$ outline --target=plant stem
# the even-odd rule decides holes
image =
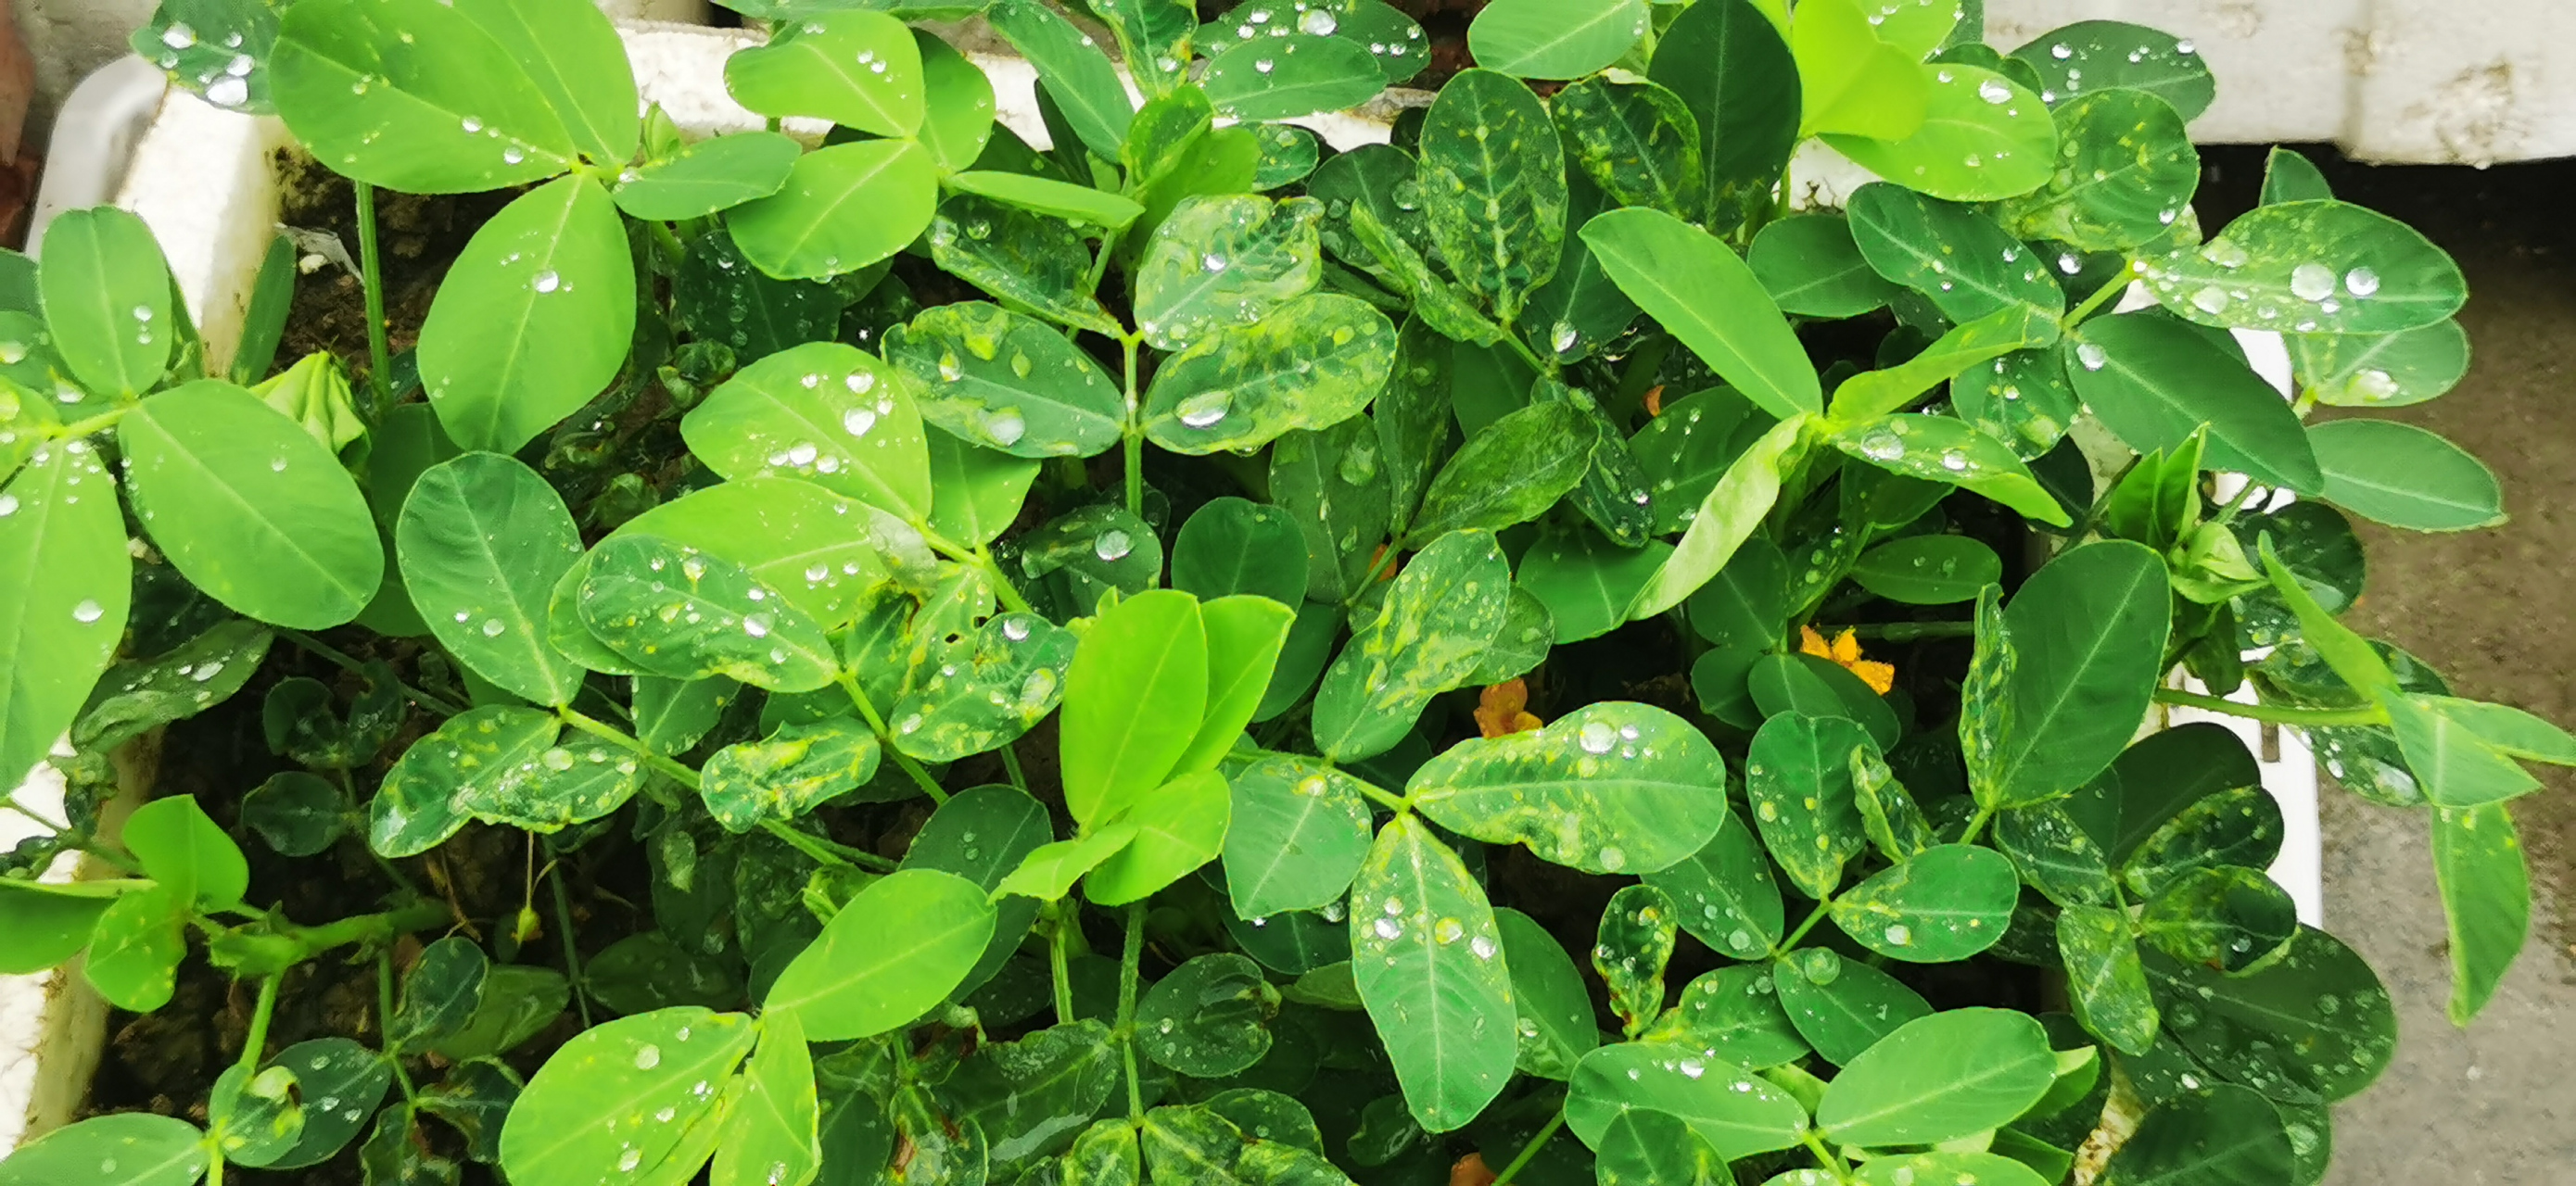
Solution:
[[[1985,827],[1995,816],[1996,808],[1989,806],[1981,807],[1966,827],[1956,843],[1964,845],[1973,843]]]
[[[7,796],[4,804],[0,805],[29,819],[58,835],[71,831],[70,825],[66,822],[59,823],[50,818],[35,811],[27,806],[18,799],[17,794],[13,789]]]
[[[587,989],[577,945],[569,895],[564,885],[564,874],[558,865],[550,876],[550,888],[557,919],[557,927],[568,980],[586,1029],[592,1024]]]
[[[114,426],[131,410],[130,406],[117,408],[64,425],[53,426],[46,431],[47,439],[78,439]]]
[[[247,1033],[239,1062],[246,1076],[256,1073],[272,1018],[283,973],[279,972],[263,978],[258,993],[254,1015]]]
[[[1533,1160],[1542,1147],[1563,1127],[1566,1121],[1565,1114],[1561,1108],[1495,1177],[1489,1186],[1507,1186],[1522,1169]]]
[[[1974,637],[1976,624],[1971,621],[1951,622],[1873,623],[1844,626],[1818,625],[1816,629],[1831,639],[1844,629],[1852,630],[1857,638],[1901,643],[1931,638]]]
[[[1143,486],[1142,475],[1143,434],[1140,421],[1141,407],[1137,384],[1138,360],[1141,338],[1131,333],[1121,338],[1125,391],[1126,421],[1124,437],[1125,505],[1129,513],[1141,516]]]
[[[2237,498],[2226,505],[2212,521],[2222,527],[2230,525],[2236,516],[2255,503],[2269,498],[2273,492],[2271,488],[2249,481]]]
[[[2124,292],[2137,277],[2134,265],[2124,264],[2117,274],[2062,318],[2060,323],[2063,328],[2071,329],[2104,304]]]
[[[1772,957],[1776,959],[1790,950],[1815,926],[1829,913],[1831,901],[1830,896],[1818,902],[1810,915],[1779,943],[1773,948]]]
[[[698,772],[674,760],[659,754],[634,736],[567,706],[556,709],[559,719],[577,729],[607,741],[636,755],[648,765],[692,791],[700,789],[700,778]]]
[[[1822,1143],[1813,1130],[1801,1130],[1800,1137],[1802,1142],[1824,1169],[1833,1174],[1837,1182],[1848,1183],[1853,1181],[1847,1166],[1841,1157]]]
[[[949,795],[930,774],[911,757],[896,746],[892,734],[881,716],[862,690],[851,673],[844,671],[838,674],[839,683],[867,723],[880,739],[882,747],[932,799],[935,805],[947,802]]]
[[[389,948],[378,950],[377,957],[379,1008],[378,1025],[380,1039],[391,1046],[391,1026],[395,1017],[393,975]],[[409,1107],[417,1109],[418,1105],[416,1089],[400,1059],[388,1048],[386,1060]]]
[[[1013,787],[1025,793],[1029,790],[1026,774],[1015,750],[1015,742],[1002,745],[999,750],[1008,779]]]
[[[933,550],[953,561],[981,569],[1004,605],[1015,612],[1033,612],[1031,606],[1003,572],[987,547],[980,545],[972,549],[940,535],[923,523],[912,525]]]
[[[384,291],[375,215],[374,187],[367,182],[352,180],[355,193],[357,233],[359,237],[364,298],[370,357],[370,387],[374,393],[375,417],[380,417],[393,401],[390,383],[390,352],[386,334]]]
[[[1059,1025],[1069,1024],[1075,1019],[1069,972],[1070,951],[1075,933],[1078,907],[1062,899],[1050,904],[1053,914],[1049,946],[1053,996]]]
[[[1131,1119],[1141,1121],[1144,1113],[1135,1047],[1134,1016],[1139,983],[1144,921],[1146,904],[1141,901],[1129,905],[1126,915],[1116,1030],[1121,1042]]]
[[[2377,705],[2346,709],[2302,708],[2246,703],[2173,689],[2159,688],[2154,691],[2154,702],[2202,709],[2277,724],[2300,727],[2385,725],[2389,719],[2385,710]]]
[[[359,661],[305,633],[279,629],[276,634],[294,645],[349,671],[366,675],[366,667]],[[449,716],[462,715],[467,709],[402,681],[396,681],[397,688],[421,707]]]
[[[804,832],[788,823],[774,819],[764,819],[761,824],[765,830],[819,863],[866,868],[874,872],[888,873],[898,869],[897,863],[884,857]]]

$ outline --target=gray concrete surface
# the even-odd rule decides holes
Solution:
[[[2339,167],[2317,154],[2343,196],[2405,219],[2455,255],[2469,278],[2473,297],[2460,317],[2472,340],[2474,366],[2458,390],[2429,404],[2377,414],[2439,431],[2483,458],[2501,477],[2512,521],[2493,530],[2432,537],[2362,525],[2371,565],[2366,594],[2349,622],[2430,661],[2463,694],[2512,704],[2576,727],[2576,397],[2568,360],[2576,351],[2576,161],[2491,169]],[[2382,975],[2400,1010],[2400,1040],[2394,1063],[2376,1086],[2338,1109],[2331,1186],[2538,1186],[2576,1181],[2576,859],[2576,776],[2549,769],[2543,790],[2513,805],[2535,876],[2535,922],[2520,961],[2482,1016],[2466,1031],[2447,1023],[2448,955],[2423,818],[2327,789],[2323,810],[2326,927],[2360,951]],[[2202,212],[2207,226],[2241,208],[2259,177],[2259,154],[2214,149]]]

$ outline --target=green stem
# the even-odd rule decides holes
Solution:
[[[1014,788],[1026,793],[1029,788],[1027,777],[1014,748],[1015,743],[1006,743],[998,749],[1008,778]]]
[[[253,1016],[239,1061],[246,1077],[255,1073],[261,1060],[283,973],[272,974],[262,979]]]
[[[353,180],[356,199],[356,227],[360,242],[362,277],[370,359],[369,383],[373,392],[376,416],[381,416],[392,401],[390,382],[390,351],[386,333],[384,291],[375,215],[374,187],[366,182]]]
[[[395,1018],[393,972],[389,948],[379,950],[377,954],[379,1009],[378,1023],[380,1040],[391,1044],[391,1027]],[[391,1069],[408,1107],[418,1108],[417,1091],[399,1057],[391,1056],[389,1051],[385,1062]]]
[[[762,828],[820,864],[861,867],[880,873],[891,873],[899,867],[897,863],[881,856],[806,833],[790,824],[774,819],[763,819]]]
[[[568,980],[585,1027],[593,1023],[588,1001],[588,994],[577,944],[569,894],[564,885],[563,871],[557,866],[548,878],[557,919],[557,928]],[[554,855],[549,843],[549,855]]]
[[[15,791],[11,791],[6,798],[5,807],[39,824],[58,835],[72,830],[67,822],[58,822],[33,810],[19,800]]]
[[[1071,949],[1075,933],[1078,906],[1061,899],[1048,906],[1054,913],[1049,945],[1054,1005],[1060,1025],[1070,1024],[1075,1020],[1069,970]]]
[[[365,664],[305,633],[279,629],[275,634],[296,646],[349,671],[366,675]],[[468,709],[398,680],[396,687],[421,707],[449,716],[461,715]]]
[[[1522,1169],[1532,1161],[1543,1146],[1564,1126],[1567,1118],[1561,1108],[1496,1176],[1490,1186],[1507,1186]]]
[[[1832,898],[1828,897],[1818,902],[1809,916],[1773,948],[1772,957],[1776,959],[1790,950],[1829,913]]]
[[[2062,328],[2071,329],[2104,304],[2116,298],[2136,279],[2135,267],[2124,264],[2117,274],[2062,318],[2061,323]]]
[[[1140,337],[1131,334],[1121,338],[1125,390],[1126,420],[1124,438],[1125,503],[1129,513],[1141,516],[1143,487],[1142,475],[1143,435],[1140,421],[1141,408],[1137,382]]]
[[[2157,688],[2153,697],[2157,703],[2202,709],[2269,723],[2301,727],[2386,725],[2389,719],[2385,709],[2375,705],[2346,709],[2300,708],[2246,703],[2173,689]]]
[[[1346,611],[1358,601],[1361,594],[1377,582],[1388,569],[1396,562],[1399,555],[1400,540],[1389,540],[1357,585],[1354,593],[1344,600],[1343,606]]]
[[[2237,515],[2259,500],[2271,496],[2271,488],[2249,481],[2237,498],[2226,505],[2211,521],[2223,527],[2229,525]]]
[[[557,708],[558,719],[577,729],[607,741],[636,755],[648,765],[692,791],[700,789],[700,777],[698,772],[674,760],[659,754],[634,736],[609,724],[597,720],[567,706]]]
[[[952,561],[983,570],[1004,606],[1016,612],[1033,612],[1031,606],[1003,572],[987,547],[980,545],[971,549],[936,533],[925,523],[912,524],[931,548]]]
[[[1140,901],[1129,905],[1126,915],[1116,1031],[1120,1039],[1126,1075],[1131,1120],[1141,1121],[1144,1114],[1135,1045],[1134,1016],[1139,984],[1144,922],[1146,904]]]
[[[895,745],[893,735],[877,710],[859,686],[851,673],[844,671],[838,674],[838,682],[867,723],[880,739],[882,747],[933,801],[935,805],[947,802],[949,795],[918,762]]]
[[[1901,643],[1931,638],[1974,637],[1976,624],[1971,621],[1952,622],[1868,623],[1845,626],[1817,625],[1816,629],[1830,639],[1845,629],[1851,629],[1857,638]]]
[[[1520,335],[1506,327],[1501,340],[1507,344],[1536,372],[1544,375],[1553,376],[1558,373],[1559,367],[1552,354],[1543,359],[1521,339]]]
[[[1822,1167],[1834,1175],[1838,1183],[1849,1183],[1853,1181],[1847,1165],[1839,1154],[1834,1152],[1821,1141],[1813,1130],[1805,1130],[1800,1133],[1801,1141],[1817,1159]]]
[[[1971,820],[1956,843],[1963,845],[1972,844],[1996,814],[1996,808],[1989,806],[1982,806]]]
[[[49,439],[60,439],[75,440],[114,426],[131,410],[130,406],[117,408],[67,424],[55,426],[47,430],[46,435]]]
[[[422,901],[390,911],[347,918],[308,928],[273,918],[269,925],[276,933],[298,943],[305,959],[337,947],[355,944],[383,945],[398,934],[444,926],[451,918],[449,907],[443,902]]]

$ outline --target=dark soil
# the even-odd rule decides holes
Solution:
[[[520,192],[515,190],[448,196],[416,196],[379,189],[376,195],[376,216],[385,282],[385,309],[390,349],[397,354],[411,348],[441,279],[476,229]],[[364,376],[370,366],[363,288],[357,274],[328,263],[299,277],[277,360],[280,367],[315,351],[334,354],[352,376]],[[292,150],[280,149],[274,158],[282,193],[280,221],[289,227],[333,233],[356,263],[360,252],[352,183]]]

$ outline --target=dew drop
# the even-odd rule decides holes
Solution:
[[[2303,300],[2314,302],[2322,301],[2334,295],[2336,278],[2331,268],[2316,262],[2300,263],[2293,271],[2290,284],[2293,294]]]
[[[537,293],[553,293],[561,287],[561,279],[557,271],[549,269],[538,272],[533,279],[532,286]]]
[[[637,1069],[649,1070],[659,1065],[661,1054],[657,1046],[646,1044],[637,1049],[633,1059],[633,1064]]]
[[[988,413],[983,419],[983,429],[988,438],[998,445],[1006,447],[1016,443],[1025,435],[1026,423],[1016,411],[1005,409]]]
[[[2355,298],[2373,296],[2380,288],[2380,279],[2373,270],[2367,267],[2356,267],[2347,273],[2344,281],[2346,290]]]
[[[1616,728],[1606,722],[1597,720],[1585,723],[1578,732],[1577,740],[1581,749],[1588,753],[1597,754],[1607,753],[1618,741]]]
[[[858,408],[845,411],[842,421],[845,431],[851,436],[863,436],[872,429],[877,420],[877,415],[872,409]]]
[[[1318,36],[1331,35],[1337,29],[1337,20],[1333,14],[1320,8],[1310,9],[1301,16],[1298,22],[1299,29],[1308,34]]]
[[[2088,371],[2100,371],[2107,363],[2107,353],[2100,345],[2090,342],[2078,343],[2076,352],[2079,363]]]
[[[248,100],[248,85],[244,78],[229,74],[208,84],[204,93],[207,100],[219,107],[232,108],[240,106]],[[244,61],[249,59],[236,59],[236,61]]]
[[[100,603],[93,599],[83,599],[75,605],[71,613],[75,621],[84,624],[90,624],[99,621],[104,615],[104,610]]]
[[[1996,78],[1989,78],[1980,83],[1978,90],[1979,96],[1990,104],[2000,105],[2009,101],[2012,97],[2012,90],[2008,83]]]
[[[1120,529],[1112,528],[1099,533],[1094,542],[1094,554],[1103,562],[1114,562],[1127,556],[1132,550],[1132,541],[1128,533]]]
[[[1196,394],[1180,401],[1175,410],[1181,422],[1188,427],[1202,429],[1213,426],[1226,416],[1230,407],[1231,393],[1223,388]]]

